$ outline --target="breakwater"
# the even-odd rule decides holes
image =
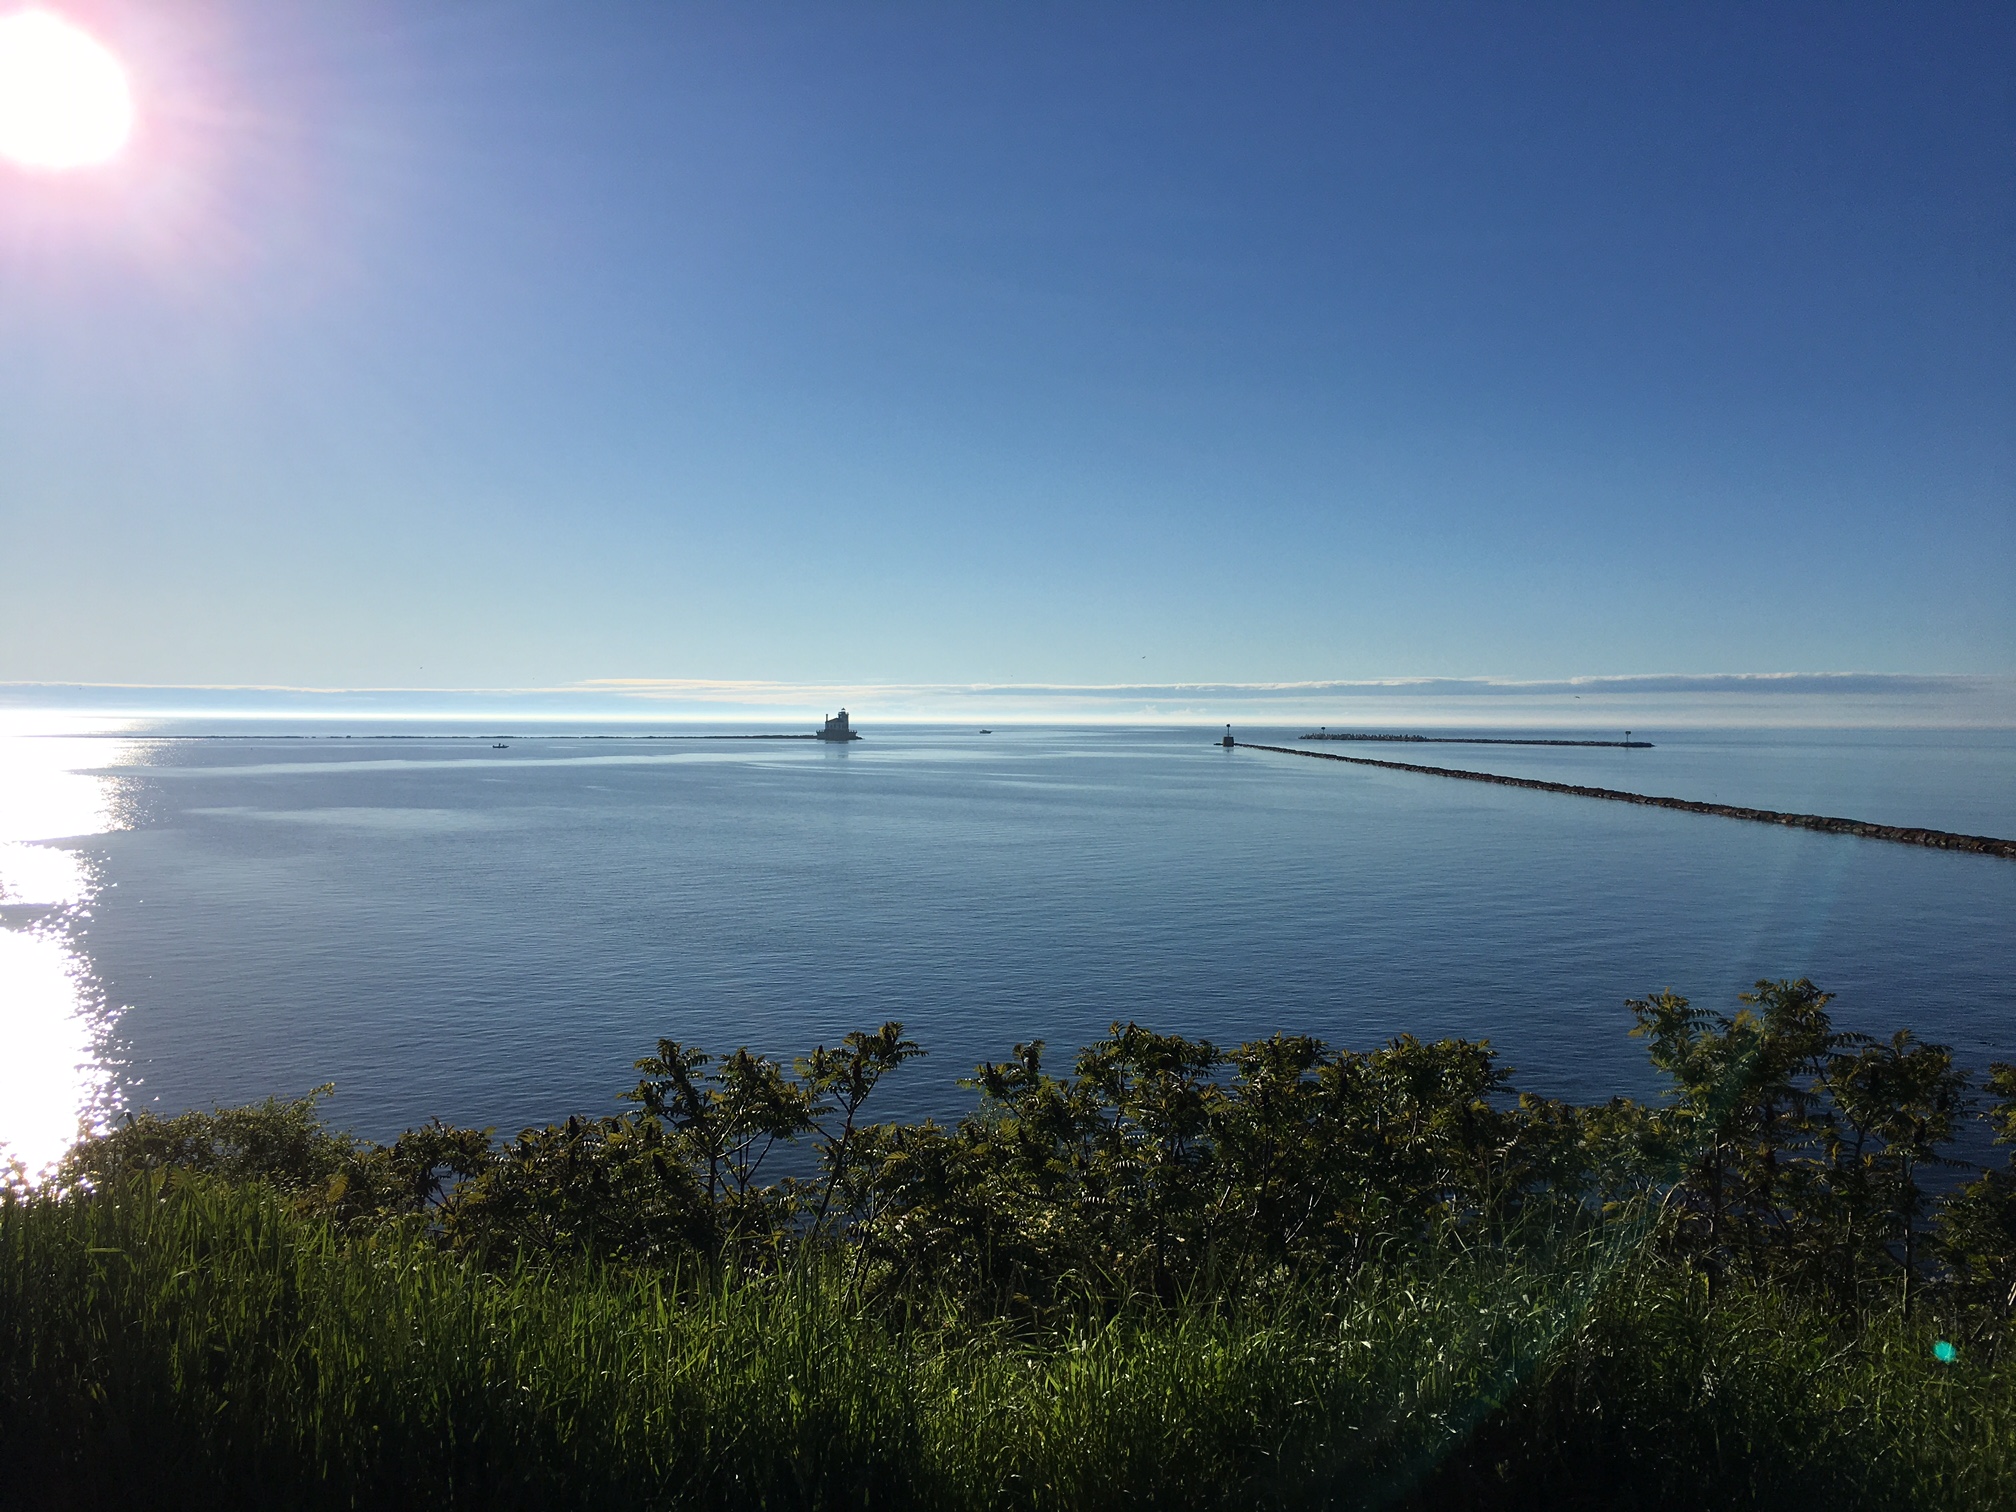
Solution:
[[[1415,734],[1397,734],[1330,732],[1326,730],[1299,736],[1303,741],[1346,741],[1363,742],[1475,744],[1521,746],[1592,747],[1631,749],[1652,749],[1654,744],[1648,741],[1541,738],[1479,737],[1432,737]]]
[[[1821,815],[1787,813],[1531,779],[1235,741],[1236,747],[1414,773],[1746,820],[1911,845],[2016,859],[2016,840],[1962,834],[1930,829],[1894,826]]]

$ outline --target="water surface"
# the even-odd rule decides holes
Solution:
[[[1490,1037],[1532,1089],[1587,1099],[1651,1087],[1622,1000],[1666,985],[1722,1006],[1758,976],[1807,975],[1836,991],[1842,1021],[1877,1031],[1903,1024],[1954,1043],[1971,1063],[2016,1054],[2016,863],[1706,817],[1218,748],[1204,729],[873,729],[858,743],[594,740],[618,728],[499,730],[507,749],[402,724],[147,726],[4,741],[13,817],[0,833],[0,978],[10,1045],[4,1137],[33,1165],[118,1101],[170,1110],[337,1083],[336,1119],[380,1136],[433,1115],[504,1128],[608,1106],[657,1036],[791,1052],[894,1016],[932,1052],[892,1086],[886,1113],[958,1112],[960,1074],[1032,1037],[1065,1051],[1124,1018],[1228,1043],[1285,1029],[1364,1046],[1403,1031]],[[1640,733],[1653,751],[1390,745],[1322,749],[1723,802],[2016,835],[2016,739],[2005,733]],[[1299,730],[1240,730],[1242,738],[1291,742]]]

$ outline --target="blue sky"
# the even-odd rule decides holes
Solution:
[[[119,167],[55,180],[0,173],[0,681],[558,688],[599,678],[838,685],[1203,683],[1756,672],[2016,674],[2016,10],[1984,6],[718,5],[199,0],[173,7],[101,0],[68,8],[129,61],[142,132]]]

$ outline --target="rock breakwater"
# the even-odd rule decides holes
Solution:
[[[1574,747],[1597,747],[1631,749],[1652,749],[1655,745],[1650,741],[1549,738],[1474,737],[1438,737],[1407,733],[1374,733],[1332,732],[1324,730],[1299,736],[1302,741],[1344,741],[1402,743],[1431,743]]]
[[[2016,861],[2016,840],[1963,834],[1923,828],[1893,826],[1828,816],[1780,812],[1531,779],[1237,741],[1237,747],[1414,773],[1719,816],[1932,848],[1996,856]]]

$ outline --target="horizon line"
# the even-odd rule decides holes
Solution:
[[[1778,673],[1613,674],[1553,679],[1425,677],[1316,681],[1063,684],[1057,683],[791,682],[753,679],[607,678],[525,687],[341,687],[274,684],[0,681],[0,710],[106,718],[528,718],[680,723],[757,723],[813,719],[847,706],[861,723],[1215,724],[1222,721],[1439,727],[1520,725],[1533,728],[1766,727],[1968,729],[2016,728],[2016,674]]]

